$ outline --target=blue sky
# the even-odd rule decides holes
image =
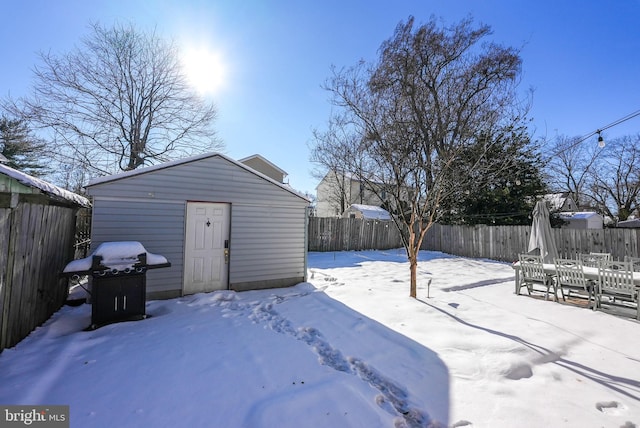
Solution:
[[[361,59],[375,60],[380,43],[391,37],[397,24],[412,14],[419,24],[427,21],[432,15],[451,25],[470,15],[476,22],[490,25],[493,30],[492,40],[521,49],[523,64],[522,92],[534,88],[531,116],[536,137],[552,138],[556,135],[584,136],[640,109],[640,0],[618,0],[607,2],[592,0],[413,0],[380,1],[376,0],[294,0],[167,1],[5,0],[2,6],[3,19],[0,28],[0,97],[25,95],[31,84],[31,70],[38,62],[37,51],[68,52],[89,33],[88,24],[96,21],[109,26],[117,21],[134,23],[139,29],[154,29],[165,38],[174,40],[185,50],[196,48],[218,61],[222,73],[210,69],[220,84],[204,94],[218,106],[217,128],[226,145],[226,155],[239,159],[258,152],[289,173],[290,184],[298,190],[315,192],[316,180],[311,177],[308,146],[314,128],[323,128],[330,113],[328,94],[320,87],[329,75],[331,66],[351,66]],[[640,116],[603,132],[605,139],[640,133]]]

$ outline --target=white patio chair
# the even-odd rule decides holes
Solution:
[[[560,289],[563,301],[566,301],[566,297],[571,295],[571,291],[588,299],[588,307],[592,308],[592,299],[594,295],[594,282],[585,278],[581,260],[555,258],[554,261],[556,274],[554,279],[557,289]]]
[[[636,314],[636,319],[640,321],[640,306],[638,303],[638,288],[634,285],[633,276],[632,263],[628,262],[608,261],[602,261],[598,270],[598,288],[596,294],[595,304],[595,309],[608,309],[614,311],[624,308],[631,309],[635,306]]]
[[[548,300],[550,289],[553,288],[554,296],[554,301],[558,301],[557,293],[557,289],[552,275],[549,275],[544,272],[542,257],[537,255],[521,254],[519,255],[520,275],[520,284],[518,284],[518,295],[522,287],[526,287],[529,295],[534,291],[534,286],[539,285],[545,288],[545,299]]]
[[[631,270],[636,272],[640,272],[640,257],[636,257],[624,255],[624,261],[632,263]]]
[[[583,266],[592,267],[597,268],[601,261],[611,261],[611,253],[596,253],[592,252],[588,254],[579,254],[579,258],[582,262]]]

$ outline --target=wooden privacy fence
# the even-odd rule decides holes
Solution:
[[[67,280],[58,278],[66,263],[73,259],[74,238],[77,208],[37,203],[23,202],[14,207],[0,207],[0,350],[13,346],[25,337],[36,327],[45,321],[64,304],[68,293]]]
[[[526,252],[529,240],[531,226],[488,226],[484,225],[472,226],[444,225],[434,224],[427,233],[420,248],[430,250],[439,251],[449,254],[477,258],[485,258],[504,261],[516,261],[518,253]]]
[[[341,251],[375,249],[386,249],[402,247],[401,236],[392,221],[372,220],[366,220],[354,218],[330,218],[310,217],[308,227],[308,251],[317,251],[321,252],[332,251]]]
[[[527,252],[530,234],[532,226],[495,226],[481,225],[473,226],[443,225],[435,224],[429,231],[423,243],[422,249],[434,250],[456,255],[477,258],[485,258],[503,261],[516,261],[519,253]],[[623,260],[625,255],[638,257],[640,244],[640,234],[637,229],[618,228],[596,229],[569,229],[553,228],[554,240],[560,257],[571,258],[580,253],[599,252],[609,252],[615,260]]]
[[[421,248],[461,256],[506,261],[516,261],[519,253],[527,251],[532,226],[493,226],[485,225],[467,226],[434,224],[428,232]],[[402,244],[399,233],[392,221],[333,218],[318,218],[312,217],[309,222],[308,237],[308,251],[339,251],[400,248]],[[610,252],[613,258],[621,260],[627,255],[636,257],[640,256],[640,229],[557,229],[552,229],[559,256],[571,258],[579,253],[600,252]]]

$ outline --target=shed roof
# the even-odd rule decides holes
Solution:
[[[602,216],[599,214],[595,212],[561,212],[560,211],[559,216],[566,219],[584,219],[597,218],[601,220],[602,220]]]
[[[640,228],[640,218],[633,218],[635,219],[630,219],[622,221],[617,222],[617,227],[636,228]]]
[[[353,204],[349,207],[354,210],[360,211],[365,219],[391,220],[390,215],[388,211],[378,206],[358,204]]]
[[[91,205],[88,199],[80,195],[57,186],[39,178],[31,176],[8,166],[0,163],[0,173],[13,179],[24,185],[38,190],[52,197],[62,199],[84,207],[88,207]]]
[[[215,152],[209,152],[207,153],[150,166],[120,173],[96,178],[90,181],[86,188],[98,185],[116,181],[168,168],[172,168],[181,165],[209,158],[218,157],[223,159],[266,180],[279,187],[308,202],[310,201],[306,196],[287,185],[279,182],[252,168],[223,154]]]

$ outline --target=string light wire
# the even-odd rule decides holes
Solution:
[[[564,151],[573,148],[595,135],[601,136],[601,133],[606,130],[622,123],[640,115],[640,110],[631,113],[605,126],[601,127],[590,133],[582,137],[575,142],[569,146],[564,148],[559,151]],[[553,155],[557,155],[559,153]]]

